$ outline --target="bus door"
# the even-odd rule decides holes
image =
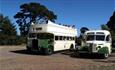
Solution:
[[[33,49],[38,49],[38,40],[37,39],[33,39],[32,42]]]

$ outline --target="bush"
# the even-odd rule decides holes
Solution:
[[[26,44],[26,37],[16,36],[12,37],[14,36],[8,36],[5,35],[1,37],[0,35],[0,45],[17,45]]]
[[[76,39],[75,43],[80,46],[82,41],[83,40],[79,37],[77,38]]]
[[[115,49],[115,36],[112,36],[112,47],[114,47]]]

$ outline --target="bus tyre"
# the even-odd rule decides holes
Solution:
[[[47,55],[51,55],[53,53],[53,49],[49,48],[46,48],[45,51],[46,56]]]
[[[108,53],[104,53],[106,54],[103,54],[103,58],[108,58],[109,54]]]

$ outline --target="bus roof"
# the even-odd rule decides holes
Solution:
[[[33,24],[30,26],[29,33],[51,33],[55,35],[69,36],[77,36],[77,29],[76,29],[71,26],[65,26],[53,23],[54,22],[48,21],[48,23],[37,24]]]
[[[105,35],[109,35],[111,33],[109,31],[105,30],[89,30],[91,31],[87,31],[86,30],[85,35],[90,34],[94,34]]]

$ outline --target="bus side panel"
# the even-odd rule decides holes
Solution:
[[[71,49],[70,48],[72,45],[74,49],[75,47],[75,41],[67,41],[66,44],[67,49]]]
[[[76,41],[55,41],[54,47],[54,51],[58,51],[70,49],[71,44],[73,44],[74,46],[75,42]]]
[[[111,43],[106,43],[107,48],[108,46],[109,53],[110,55],[112,51],[111,44]]]
[[[54,44],[54,51],[56,51],[63,50],[64,46],[64,42],[60,41],[55,41]]]

